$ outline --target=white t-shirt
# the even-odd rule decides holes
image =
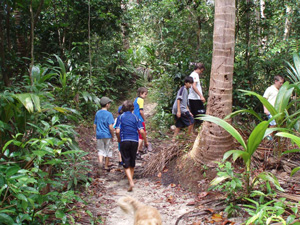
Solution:
[[[202,95],[203,95],[202,90],[202,88],[200,84],[200,81],[198,73],[195,72],[195,71],[190,74],[190,75],[193,79],[193,80],[196,84],[197,89],[198,89],[201,94]],[[196,100],[200,100],[200,97],[194,90],[192,86],[189,90],[188,100],[189,99]]]
[[[264,93],[263,97],[267,99],[272,106],[276,105],[275,104],[276,98],[278,94],[279,90],[274,86],[276,85],[270,85],[272,86],[268,87]]]

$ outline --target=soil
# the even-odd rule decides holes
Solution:
[[[76,214],[75,219],[78,224],[133,225],[133,214],[126,214],[118,207],[117,202],[120,197],[127,195],[131,196],[144,203],[152,206],[158,209],[162,216],[163,224],[176,224],[180,225],[187,224],[195,225],[206,224],[242,224],[244,217],[227,220],[223,213],[225,206],[210,204],[216,199],[221,199],[221,204],[224,197],[218,193],[208,191],[208,183],[215,177],[216,173],[215,169],[199,165],[189,158],[187,154],[183,154],[179,157],[172,160],[165,168],[151,176],[145,176],[143,169],[150,163],[154,163],[155,157],[162,148],[174,145],[170,140],[160,140],[151,135],[152,130],[147,127],[147,134],[149,142],[152,144],[152,151],[142,155],[142,159],[136,161],[136,165],[134,177],[135,186],[132,192],[127,192],[128,186],[128,182],[123,170],[118,164],[118,151],[117,142],[113,142],[113,156],[111,160],[112,166],[110,171],[103,171],[99,173],[98,166],[96,146],[94,139],[94,133],[91,125],[90,127],[80,126],[77,131],[79,135],[78,141],[81,148],[89,154],[85,157],[89,162],[90,173],[88,175],[91,179],[91,185],[82,191],[81,197],[87,202],[86,206],[81,205],[82,209]],[[155,104],[145,104],[146,119],[150,117],[155,113]],[[92,213],[94,220],[90,219]],[[194,141],[195,135],[190,142]]]

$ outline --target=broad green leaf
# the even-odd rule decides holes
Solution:
[[[52,126],[54,126],[58,121],[59,123],[59,119],[57,115],[56,115],[52,117],[51,122]]]
[[[246,145],[242,137],[239,133],[235,128],[225,121],[217,117],[212,116],[208,115],[203,116],[199,117],[199,119],[210,122],[212,122],[220,126],[233,136],[243,147],[245,149],[246,149]]]
[[[285,151],[281,154],[286,154],[291,153],[300,152],[300,149],[292,149],[290,150]]]
[[[3,224],[10,225],[14,224],[14,220],[8,215],[3,213],[0,213],[0,220]]]
[[[61,155],[65,155],[77,153],[81,153],[85,151],[79,150],[69,150],[71,151],[66,151],[62,153],[61,154]]]
[[[231,118],[239,114],[244,113],[248,113],[256,117],[258,120],[263,121],[263,119],[259,116],[260,115],[253,110],[251,109],[241,109],[243,110],[238,110],[228,115],[223,119],[225,120]]]
[[[19,193],[19,194],[16,195],[17,198],[26,202],[27,202],[27,197],[26,199],[25,195]]]
[[[260,95],[256,93],[251,91],[241,90],[240,91],[245,93],[247,95],[253,95],[257,97],[260,101],[268,110],[271,114],[273,116],[277,114],[278,114],[278,113],[273,106],[269,103],[267,99]]]
[[[66,216],[66,214],[61,210],[57,210],[55,213],[56,218],[62,219],[62,218]]]
[[[213,179],[210,183],[210,186],[214,186],[217,185],[223,181],[231,177],[228,175],[227,176],[217,177]]]
[[[23,105],[27,110],[28,112],[32,113],[34,111],[33,102],[31,98],[31,95],[28,93],[24,93],[22,94],[17,94],[15,95],[16,97]]]
[[[8,187],[7,184],[4,184],[0,189],[0,197],[4,189]]]
[[[233,162],[234,161],[238,158],[240,157],[243,158],[244,162],[246,163],[249,159],[251,157],[248,152],[240,150],[229,150],[231,151],[227,151],[224,155],[223,157],[223,161],[230,157],[232,154],[233,158]]]
[[[279,136],[289,138],[293,140],[298,146],[299,148],[300,146],[300,137],[295,136],[295,135],[284,132],[280,132],[274,135]]]
[[[41,112],[41,109],[40,100],[39,96],[38,96],[34,94],[30,94],[32,100],[37,111],[40,112]]]
[[[289,88],[289,82],[285,82],[281,87],[278,92],[275,103],[275,109],[279,112],[283,112],[286,107],[288,104],[290,100],[290,98],[294,88]]]
[[[277,189],[283,192],[284,192],[284,191],[283,187],[282,189],[276,177],[272,174],[268,172],[263,172],[261,173],[255,178],[260,179],[266,181],[268,181],[274,184]]]
[[[291,176],[293,176],[296,172],[300,170],[300,167],[298,167],[294,168],[291,172]]]
[[[268,121],[264,121],[260,123],[259,123],[254,129],[250,135],[248,139],[247,145],[247,149],[246,150],[250,155],[251,156],[255,151],[261,142],[264,137],[265,132],[269,125]]]
[[[9,167],[6,172],[6,177],[10,177],[15,174],[20,170],[20,167],[18,166],[12,166],[14,167]]]

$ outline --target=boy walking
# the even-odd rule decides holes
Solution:
[[[112,100],[107,97],[101,97],[100,102],[102,109],[98,111],[97,112],[95,116],[94,125],[94,130],[96,134],[97,143],[98,157],[100,168],[101,170],[103,166],[103,158],[105,158],[105,164],[104,168],[105,170],[109,170],[109,158],[112,157],[112,151],[110,147],[110,142],[113,142],[114,130],[113,126],[114,122],[114,119],[112,113],[108,111],[111,105]]]
[[[274,78],[274,84],[267,88],[265,92],[264,93],[263,97],[267,99],[272,106],[274,107],[275,103],[279,90],[283,84],[284,83],[284,79],[282,76],[278,75],[277,74]],[[264,112],[267,116],[269,120],[272,116],[265,106],[263,106],[264,108]],[[276,124],[275,120],[274,120],[270,122],[270,127],[275,127],[276,125]]]
[[[134,113],[141,122],[143,126],[145,134],[146,135],[145,121],[144,108],[144,99],[147,97],[148,91],[145,87],[141,87],[139,88],[138,89],[138,96],[134,101]],[[142,151],[143,141],[143,137],[139,132],[139,138],[137,154],[138,154],[137,157],[140,158],[140,154]]]
[[[184,86],[181,87],[178,92],[175,101],[173,105],[172,112],[175,116],[176,123],[175,124],[176,127],[172,141],[173,142],[174,142],[181,128],[188,127],[188,134],[191,134],[193,127],[194,123],[194,119],[188,107],[188,89],[192,86],[194,81],[192,77],[189,76],[185,78],[184,82]]]
[[[133,180],[135,164],[137,149],[138,148],[139,134],[143,136],[145,145],[147,148],[148,144],[147,139],[141,122],[132,112],[134,109],[133,102],[128,100],[124,102],[122,109],[124,113],[118,117],[116,124],[116,135],[120,144],[120,150],[122,158],[124,170],[128,180],[129,184],[128,192],[132,191],[134,184]]]
[[[205,114],[205,108],[203,104],[206,100],[203,95],[202,89],[199,77],[203,72],[205,69],[204,65],[201,63],[197,63],[194,68],[194,70],[190,75],[193,79],[193,83],[190,89],[190,92],[188,96],[189,102],[190,110],[193,115],[194,119],[195,118],[201,114]],[[200,120],[196,120],[201,124],[202,123]]]

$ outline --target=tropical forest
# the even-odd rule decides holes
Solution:
[[[0,225],[43,224],[164,225],[240,225],[300,225],[300,105],[300,0],[0,0]]]

